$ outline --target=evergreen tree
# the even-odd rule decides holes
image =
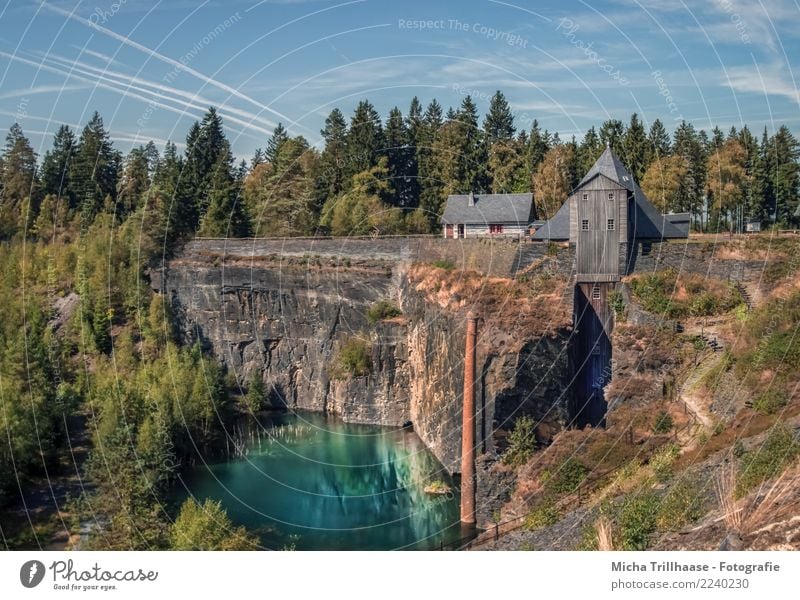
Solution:
[[[120,154],[115,151],[99,114],[95,113],[83,130],[79,140],[76,155],[70,166],[69,179],[75,193],[77,203],[80,207],[83,222],[86,226],[91,223],[107,198],[114,198],[116,194],[117,180],[121,162]]]
[[[514,137],[515,129],[513,122],[513,115],[509,105],[504,95],[498,90],[491,99],[490,104],[489,111],[485,117],[483,126],[487,145],[491,146],[497,141],[509,141]]]
[[[621,158],[636,182],[640,182],[648,166],[649,157],[647,136],[643,125],[639,119],[637,114],[633,113],[622,140],[622,153]]]
[[[345,177],[345,190],[349,187],[352,177],[356,174],[368,170],[377,164],[379,154],[384,148],[383,130],[380,117],[372,104],[367,100],[359,102],[352,118],[349,130],[346,137],[344,173]]]
[[[798,223],[800,204],[800,167],[797,162],[800,151],[797,140],[786,126],[782,124],[770,141],[769,175],[772,182],[772,188],[774,195],[776,222],[784,226]]]
[[[528,139],[527,154],[528,167],[531,173],[531,181],[533,181],[533,176],[550,148],[550,140],[547,132],[542,132],[539,126],[538,121],[534,119]]]
[[[396,194],[391,203],[402,208],[413,207],[415,203],[412,194],[411,186],[416,177],[416,159],[411,145],[410,134],[405,121],[399,108],[394,107],[390,112],[385,129],[386,154],[388,161],[389,174]]]
[[[122,216],[129,214],[137,208],[150,185],[150,170],[147,152],[145,147],[140,146],[131,150],[126,159],[122,174],[118,184],[117,195],[117,213]]]
[[[478,126],[478,110],[471,97],[467,95],[463,100],[457,115],[459,138],[460,144],[454,147],[460,158],[458,178],[458,187],[463,194],[471,191],[480,192],[486,188],[486,150],[483,133]]]
[[[592,126],[585,135],[578,149],[578,170],[581,176],[585,175],[591,168],[599,157],[604,148],[594,127]]]
[[[288,134],[282,123],[278,123],[278,124],[273,131],[272,137],[268,140],[266,149],[264,155],[265,160],[272,163],[280,150],[282,144],[286,142],[289,138]]]
[[[9,238],[19,231],[25,234],[29,232],[38,213],[38,206],[40,198],[36,169],[36,155],[29,141],[18,124],[14,122],[8,133],[2,160],[2,171],[0,179],[2,190],[0,197],[0,238]]]
[[[250,225],[249,220],[240,197],[237,183],[232,172],[232,157],[229,150],[225,149],[220,156],[216,165],[212,168],[208,194],[209,198],[208,208],[202,218],[198,234],[205,237],[247,237],[250,232]]]
[[[345,187],[345,169],[347,134],[347,126],[344,116],[338,108],[331,111],[325,122],[325,127],[320,131],[324,142],[324,149],[321,154],[318,171],[314,182],[315,204],[319,208],[330,198],[337,196]]]
[[[436,230],[439,226],[439,216],[442,205],[444,183],[437,167],[433,152],[434,144],[443,125],[441,106],[434,98],[427,107],[420,125],[417,130],[415,139],[418,170],[418,177],[420,188],[420,206],[429,222],[431,230]]]
[[[648,164],[655,160],[666,157],[670,154],[671,148],[671,144],[670,137],[663,124],[659,119],[655,119],[651,126],[648,135],[648,150],[650,155],[648,159]]]
[[[601,143],[604,147],[609,145],[613,152],[619,156],[624,156],[623,138],[625,133],[625,128],[621,120],[611,119],[605,121],[602,125],[599,134]]]
[[[41,169],[41,181],[43,193],[53,195],[58,199],[64,201],[69,209],[74,209],[76,205],[76,200],[69,176],[71,165],[76,155],[77,147],[74,134],[67,125],[61,125],[55,135],[52,149],[46,152],[43,159]]]
[[[679,212],[690,212],[696,217],[700,217],[701,227],[703,223],[703,216],[701,210],[705,196],[706,172],[706,157],[702,139],[691,124],[684,121],[675,131],[672,151],[686,160],[688,167],[686,174],[686,179],[682,182],[680,195]]]

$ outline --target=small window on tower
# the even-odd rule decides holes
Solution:
[[[583,196],[583,200],[588,200],[588,194],[584,193]]]
[[[601,295],[599,286],[594,285],[592,289],[592,300],[600,300]]]
[[[588,231],[589,229],[589,223],[588,219],[583,219],[582,222],[581,227],[582,231]]]
[[[609,231],[613,231],[615,228],[615,220],[613,219],[608,219],[607,222],[607,228]]]
[[[609,199],[612,200],[614,199],[614,193],[609,193],[608,196]]]

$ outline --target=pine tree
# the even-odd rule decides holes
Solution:
[[[347,126],[344,116],[339,109],[335,107],[326,119],[324,128],[320,132],[325,145],[321,154],[317,173],[314,179],[314,186],[315,204],[319,208],[330,198],[337,196],[345,187],[345,164],[347,133]]]
[[[800,151],[797,140],[786,126],[782,124],[770,141],[771,148],[769,170],[775,197],[775,206],[776,222],[784,226],[788,226],[798,222],[800,206],[800,167],[797,162]]]
[[[600,141],[599,137],[593,125],[585,135],[578,149],[578,170],[581,176],[585,175],[591,168],[599,157],[603,150],[603,146]]]
[[[650,155],[648,159],[648,164],[657,159],[666,157],[670,154],[671,148],[671,144],[670,137],[663,124],[658,118],[651,125],[648,136],[648,148]]]
[[[80,208],[84,226],[90,224],[101,209],[107,197],[115,198],[117,182],[121,161],[119,153],[115,151],[99,114],[96,112],[81,133],[75,158],[72,162],[69,177],[76,196],[76,201]]]
[[[401,112],[398,107],[394,107],[390,112],[385,129],[386,154],[388,161],[389,175],[396,194],[391,203],[402,208],[413,207],[414,203],[411,187],[412,182],[416,177],[416,159],[410,141],[410,135]]]
[[[485,166],[486,166],[486,149],[483,132],[478,125],[478,110],[471,97],[467,95],[462,102],[457,115],[457,120],[459,124],[459,144],[453,148],[460,155],[460,161],[458,177],[458,188],[463,194],[471,191],[478,192],[485,190],[487,186]]]
[[[489,110],[484,120],[483,126],[487,145],[490,146],[497,141],[509,141],[513,138],[515,131],[513,115],[509,105],[504,95],[498,90],[491,99]]]
[[[126,159],[122,174],[118,184],[117,195],[117,212],[121,217],[132,213],[140,204],[150,185],[150,168],[146,149],[141,146],[131,150]]]
[[[202,218],[198,234],[204,237],[247,237],[250,232],[250,223],[239,194],[238,187],[232,171],[232,158],[230,151],[226,149],[220,156],[216,165],[212,168],[208,194],[209,200],[208,208]]]
[[[18,124],[14,123],[8,133],[2,161],[2,173],[0,179],[2,194],[0,198],[0,238],[8,238],[19,232],[26,234],[30,231],[38,211],[38,205],[40,200],[38,180],[36,174],[36,155],[29,141]]]
[[[621,158],[636,182],[641,181],[649,164],[648,140],[644,127],[639,119],[637,114],[633,113],[622,140],[622,153]]]
[[[279,123],[275,128],[271,137],[268,141],[264,155],[265,160],[268,162],[273,162],[280,150],[282,144],[286,142],[289,138],[288,134],[282,123]]]
[[[74,209],[76,205],[76,200],[69,176],[72,162],[75,157],[77,149],[74,133],[67,125],[61,125],[55,134],[52,149],[46,152],[42,162],[41,171],[41,180],[43,193],[53,195],[59,199],[63,199],[69,209]]]
[[[702,139],[691,124],[683,121],[675,131],[672,152],[682,157],[687,161],[688,167],[685,180],[681,186],[679,210],[689,212],[696,216],[700,216],[701,226],[703,222],[701,209],[705,195],[706,176],[707,170],[705,152]]]
[[[625,129],[621,120],[611,119],[604,122],[601,126],[599,133],[600,141],[603,146],[609,146],[613,152],[619,156],[624,155],[623,140]]]
[[[428,220],[432,231],[436,230],[439,226],[439,218],[442,202],[444,183],[441,178],[433,153],[433,148],[443,123],[441,106],[434,98],[427,107],[421,123],[416,133],[416,149],[420,190],[420,207]]]
[[[376,165],[380,154],[385,147],[382,124],[379,115],[370,102],[366,100],[359,102],[352,118],[349,130],[346,137],[344,173],[345,179],[345,190],[349,187],[352,177],[356,174],[367,170]]]
[[[528,165],[532,178],[550,148],[550,143],[549,134],[542,132],[539,126],[538,121],[534,119],[528,139],[527,156]]]

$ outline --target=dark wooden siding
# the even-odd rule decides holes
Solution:
[[[611,282],[619,280],[619,255],[620,227],[627,227],[627,218],[622,223],[620,216],[627,201],[627,190],[600,174],[575,191],[574,197],[577,207],[575,225],[577,231],[576,240],[578,281],[602,281]],[[608,230],[609,222],[613,218],[614,230]],[[628,231],[622,230],[625,237]],[[588,230],[583,229],[588,224]]]
[[[573,359],[576,373],[573,400],[574,404],[573,413],[576,426],[600,426],[604,424],[607,405],[603,391],[611,377],[611,362],[612,354],[611,335],[613,327],[613,313],[608,304],[608,295],[615,285],[610,283],[580,283],[575,286],[574,304],[576,331]]]

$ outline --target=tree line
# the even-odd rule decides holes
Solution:
[[[542,129],[535,119],[529,129],[518,129],[509,103],[498,90],[482,122],[471,96],[445,113],[435,98],[425,108],[415,96],[405,115],[395,106],[384,122],[369,100],[360,101],[349,121],[339,109],[333,109],[325,121],[319,150],[301,136],[291,136],[280,123],[250,161],[236,164],[219,115],[213,107],[190,128],[182,154],[169,142],[161,154],[152,142],[132,149],[125,157],[114,149],[101,117],[96,113],[79,135],[62,125],[40,163],[19,125],[11,126],[0,162],[0,239],[19,235],[47,237],[72,224],[88,225],[102,212],[120,220],[138,212],[147,242],[167,249],[192,235],[218,237],[424,233],[435,232],[448,194],[533,192],[539,218],[551,216],[608,144],[615,151],[651,200],[666,212],[692,212],[694,228],[705,231],[738,230],[747,219],[786,227],[797,225],[800,200],[799,143],[785,125],[770,136],[765,128],[759,139],[745,126],[724,132],[715,127],[709,134],[684,121],[670,134],[658,118],[647,128],[635,113],[626,124],[614,118],[588,130],[579,142]]]

